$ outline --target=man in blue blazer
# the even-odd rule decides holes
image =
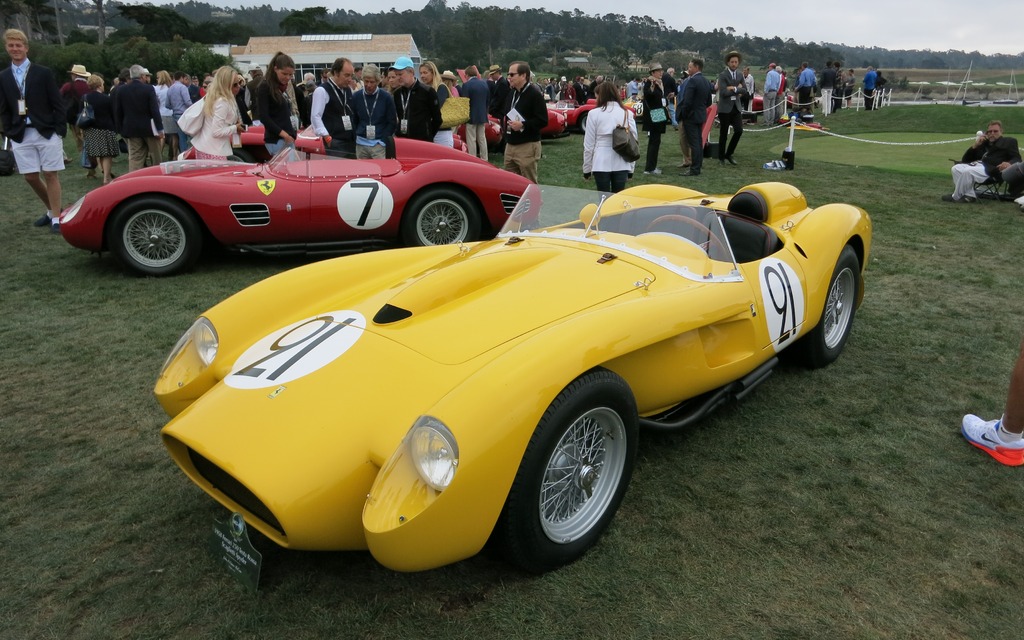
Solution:
[[[680,98],[679,117],[691,150],[691,165],[689,171],[680,174],[686,176],[697,176],[701,173],[703,158],[702,132],[707,116],[707,109],[712,103],[712,90],[710,82],[702,75],[703,60],[694,57],[688,64],[688,76]]]
[[[466,69],[467,80],[461,88],[460,95],[470,98],[470,119],[465,128],[467,145],[470,154],[478,157],[484,160],[488,160],[488,153],[486,135],[486,127],[488,123],[488,110],[490,94],[487,82],[480,78],[478,69],[474,64]]]
[[[163,137],[162,117],[159,111],[159,104],[154,87],[146,82],[150,74],[148,70],[137,64],[130,67],[130,82],[114,92],[113,105],[115,129],[125,138],[129,156],[128,172],[143,168],[147,155],[151,157],[153,164],[159,164]]]
[[[59,218],[62,194],[58,171],[64,170],[63,138],[67,132],[65,110],[54,75],[50,69],[30,62],[27,36],[21,30],[9,29],[4,32],[5,47],[12,64],[0,72],[0,117],[5,135],[10,139],[14,156],[20,172],[32,189],[47,208],[46,214],[33,223],[38,227],[49,226],[53,232],[59,233]]]

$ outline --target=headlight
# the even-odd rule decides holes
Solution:
[[[80,210],[85,200],[85,196],[83,196],[61,214],[60,218],[61,224],[66,224],[74,218]]]
[[[164,371],[184,352],[191,351],[185,355],[197,357],[205,369],[215,359],[219,345],[219,341],[216,331],[211,322],[204,317],[200,317],[193,324],[181,337],[167,358],[163,366]]]
[[[459,456],[457,443],[451,431],[440,421],[430,416],[421,416],[412,427],[408,436],[410,453],[414,464],[421,478],[435,490],[442,491],[451,483],[457,469]]]

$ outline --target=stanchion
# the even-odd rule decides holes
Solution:
[[[796,122],[797,118],[794,117],[790,119],[790,125],[789,140],[787,148],[783,152],[782,157],[786,170],[793,170],[795,163],[795,153],[793,148]]]

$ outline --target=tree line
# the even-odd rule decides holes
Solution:
[[[767,37],[740,33],[728,26],[704,32],[688,27],[681,31],[668,27],[663,20],[647,16],[627,16],[623,14],[588,15],[580,10],[552,12],[541,9],[475,7],[463,2],[453,8],[444,0],[429,0],[422,9],[368,13],[320,7],[299,10],[275,9],[268,5],[228,9],[193,0],[166,6],[130,5],[101,0],[0,0],[0,17],[6,26],[17,26],[31,32],[33,52],[54,68],[69,68],[72,63],[109,71],[138,62],[152,68],[178,69],[196,73],[212,69],[223,62],[202,44],[244,44],[253,36],[341,33],[411,33],[423,56],[446,68],[507,63],[515,59],[525,60],[540,71],[562,76],[593,71],[565,64],[565,57],[584,55],[602,72],[626,77],[631,66],[656,60],[667,66],[683,67],[691,55],[701,55],[714,69],[725,53],[733,49],[744,53],[745,63],[756,69],[774,61],[791,68],[807,60],[820,69],[827,60],[840,60],[845,67],[926,68],[961,68],[1017,69],[1024,60],[1024,53],[992,55],[960,51],[892,50],[825,43],[803,43],[779,36]],[[100,23],[116,29],[100,44]]]

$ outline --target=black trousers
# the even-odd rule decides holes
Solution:
[[[660,131],[655,129],[648,131],[648,142],[646,156],[645,171],[652,171],[657,168],[662,136],[664,134]]]
[[[682,123],[687,142],[691,151],[691,163],[690,172],[693,174],[699,174],[702,168],[703,156],[702,131],[704,124],[688,120],[684,120]]]
[[[719,144],[719,161],[732,156],[743,132],[742,114],[739,109],[735,108],[727,113],[719,112],[718,116],[720,125]],[[730,124],[734,130],[734,134],[726,149],[726,143],[727,142]]]

